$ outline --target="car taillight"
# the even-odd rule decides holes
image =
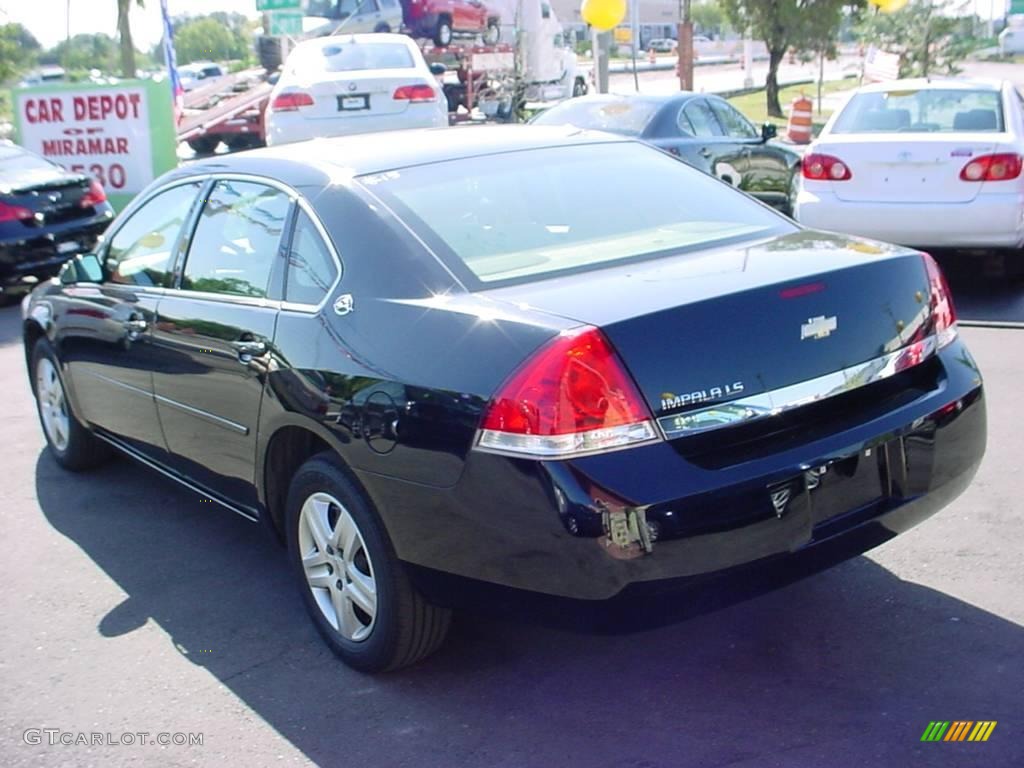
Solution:
[[[92,207],[101,204],[107,201],[107,196],[103,187],[97,180],[91,180],[88,191],[81,197],[80,204],[82,208]]]
[[[969,182],[994,181],[1001,181],[1015,179],[1020,176],[1024,162],[1019,154],[1012,153],[999,153],[976,157],[964,166],[960,173],[960,179]]]
[[[807,179],[829,181],[842,181],[849,180],[852,176],[850,169],[843,161],[832,155],[817,153],[812,153],[805,156],[802,162],[802,176]]]
[[[271,104],[271,110],[279,112],[288,111],[296,111],[303,107],[312,106],[314,103],[312,96],[304,92],[285,92],[276,96]]]
[[[409,85],[403,86],[396,89],[393,96],[393,100],[406,100],[414,103],[425,102],[430,102],[436,100],[436,92],[431,86],[424,84]]]
[[[0,201],[0,222],[8,222],[29,219],[33,217],[32,211],[22,206],[12,205]]]
[[[488,404],[481,425],[477,447],[492,452],[540,458],[561,458],[641,444],[659,439],[651,415],[638,390],[605,336],[595,327],[585,327],[561,334],[532,355],[501,387]]]
[[[930,301],[933,329],[940,349],[953,341],[957,334],[957,317],[948,283],[940,267],[930,254],[923,254],[928,278],[931,297]]]

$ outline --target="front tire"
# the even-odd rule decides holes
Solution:
[[[500,29],[496,20],[493,19],[488,21],[486,29],[483,36],[483,40],[486,45],[493,45],[497,44],[500,38]]]
[[[50,453],[61,467],[73,471],[80,471],[100,465],[110,457],[111,451],[107,444],[95,437],[75,416],[71,409],[60,373],[60,366],[50,344],[45,338],[40,338],[33,348],[31,359],[32,382],[39,418]]]
[[[434,34],[434,43],[440,47],[445,47],[451,44],[453,33],[450,20],[443,16],[437,23]]]
[[[394,552],[384,528],[368,499],[349,477],[335,454],[321,453],[302,465],[291,482],[287,503],[287,530],[289,558],[301,588],[304,603],[318,631],[333,652],[351,667],[366,672],[380,672],[408,666],[434,652],[442,643],[450,626],[451,612],[428,603],[414,588]]]

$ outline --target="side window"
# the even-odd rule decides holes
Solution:
[[[685,116],[692,126],[694,136],[704,138],[724,135],[723,130],[708,106],[703,100],[690,102],[683,110]]]
[[[300,209],[289,253],[285,297],[288,302],[317,305],[324,299],[338,275],[337,269],[329,251],[319,232],[308,215]]]
[[[182,289],[255,297],[265,297],[273,264],[277,254],[284,224],[291,202],[289,196],[278,190],[256,182],[218,181],[205,203],[188,252],[181,284]]]
[[[759,134],[750,121],[737,110],[726,102],[717,99],[711,101],[711,107],[717,117],[724,128],[727,135],[731,137],[744,139],[759,138]]]
[[[684,110],[681,109],[677,117],[677,126],[679,130],[683,135],[690,136],[696,135],[695,130],[689,118]]]
[[[175,245],[182,227],[201,187],[201,181],[173,187],[155,196],[133,214],[113,237],[106,252],[105,265],[109,280],[114,283],[142,286],[164,286],[173,262]]]

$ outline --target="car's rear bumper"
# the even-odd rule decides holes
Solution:
[[[46,228],[27,236],[15,236],[0,240],[0,287],[9,288],[26,284],[26,278],[44,279],[54,276],[65,262],[77,253],[90,251],[113,219],[113,212],[109,205],[103,205],[95,216]],[[62,252],[61,248],[64,244],[78,246]]]
[[[702,578],[755,562],[786,557],[868,528],[876,532],[875,543],[904,531],[944,507],[968,485],[985,453],[985,409],[980,375],[963,343],[957,340],[939,353],[937,386],[870,418],[767,454],[712,467],[682,459],[673,443],[661,443],[569,462],[534,462],[473,452],[460,481],[451,490],[417,487],[373,476],[361,477],[384,518],[399,557],[414,565],[490,583],[564,597],[593,600],[612,597],[631,584]],[[662,528],[647,554],[638,545],[624,550],[607,535],[609,515],[644,508],[647,522]],[[784,488],[789,491],[780,510],[773,505],[772,493]]]
[[[979,194],[973,201],[965,203],[946,203],[847,202],[838,199],[834,193],[800,188],[794,208],[794,216],[799,223],[811,228],[841,232],[914,247],[953,248],[1015,248],[1024,243],[1024,194]]]

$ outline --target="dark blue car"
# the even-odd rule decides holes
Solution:
[[[985,405],[980,372],[959,333],[947,286],[933,259],[919,251],[803,229],[789,219],[640,141],[572,129],[520,125],[380,134],[308,142],[196,162],[160,178],[117,219],[95,254],[77,258],[24,303],[24,345],[41,422],[52,457],[68,470],[85,470],[119,450],[266,528],[286,544],[300,596],[328,645],[355,668],[378,671],[410,664],[438,647],[448,630],[451,607],[490,591],[599,607],[647,587],[703,589],[719,578],[793,560],[805,552],[833,563],[838,540],[848,555],[881,543],[939,511],[968,485],[985,451]],[[238,563],[230,551],[207,565],[214,578],[234,578]],[[665,596],[664,605],[685,603],[691,597]]]
[[[684,92],[670,95],[596,95],[567,100],[537,115],[531,122],[542,125],[569,125],[639,138],[672,154],[698,169],[715,176],[789,215],[791,211],[794,175],[799,169],[800,155],[792,149],[772,140],[776,134],[775,125],[768,123],[756,128],[740,111],[718,96]]]
[[[0,303],[5,303],[22,294],[40,280],[56,275],[63,263],[76,254],[90,251],[113,218],[113,211],[100,184],[86,175],[71,172],[10,142],[0,142]]]

